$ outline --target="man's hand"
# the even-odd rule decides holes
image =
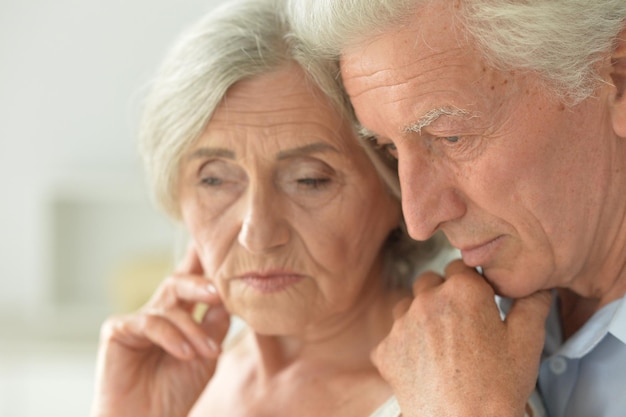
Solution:
[[[389,335],[373,352],[373,360],[383,376],[392,386],[400,404],[404,417],[454,416],[458,417],[523,416],[525,404],[535,385],[545,333],[545,322],[550,308],[551,296],[549,292],[543,291],[515,301],[505,321],[501,320],[499,311],[494,301],[494,291],[487,281],[473,269],[466,266],[459,259],[446,267],[445,278],[431,272],[423,274],[414,285],[414,298],[412,302],[403,303],[396,308],[394,325]]]

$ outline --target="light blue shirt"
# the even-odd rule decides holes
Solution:
[[[538,386],[550,417],[626,417],[626,296],[603,307],[577,332],[564,343],[557,309],[554,303],[546,324],[547,328],[546,342],[540,368]]]

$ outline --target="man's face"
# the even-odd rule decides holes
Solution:
[[[574,107],[566,107],[546,89],[537,75],[530,72],[498,71],[491,68],[455,23],[448,2],[436,2],[417,12],[409,26],[395,28],[346,50],[341,63],[342,76],[360,122],[398,159],[403,208],[410,234],[421,241],[441,229],[454,246],[461,249],[464,261],[470,266],[483,266],[486,275],[500,294],[517,297],[527,295],[539,289],[566,286],[582,292],[594,292],[589,274],[598,267],[611,239],[612,207],[607,207],[611,172],[617,168],[618,144],[607,113],[608,92],[601,88],[596,96]]]

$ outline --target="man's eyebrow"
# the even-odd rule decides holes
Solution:
[[[422,129],[428,126],[434,122],[439,118],[443,116],[461,116],[467,118],[475,117],[476,116],[466,110],[455,107],[451,107],[447,106],[430,110],[415,122],[408,125],[403,128],[403,133],[416,133],[421,134]]]
[[[188,158],[189,160],[199,158],[216,158],[235,159],[235,153],[230,150],[222,148],[215,148],[203,147],[194,151]]]
[[[468,111],[454,107],[447,106],[431,110],[421,117],[417,121],[406,126],[402,129],[402,133],[421,133],[422,129],[430,125],[440,117],[445,116],[461,116],[467,118],[472,118],[477,116]],[[376,139],[379,136],[374,132],[363,126],[358,124],[357,129],[360,136],[364,138]]]
[[[340,153],[337,149],[329,144],[324,142],[317,142],[309,144],[303,146],[281,151],[278,153],[277,160],[283,160],[291,157],[304,156],[316,153],[322,153],[327,152]]]

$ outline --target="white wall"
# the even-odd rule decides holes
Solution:
[[[172,236],[169,223],[150,209],[145,194],[141,170],[135,150],[134,136],[139,93],[177,33],[220,0],[0,0],[0,218],[0,357],[0,368],[11,362],[10,372],[0,372],[0,387],[12,386],[11,396],[0,394],[0,414],[23,417],[41,414],[33,409],[35,403],[22,407],[20,392],[32,401],[36,399],[32,392],[20,391],[19,386],[32,389],[42,383],[54,391],[54,370],[61,368],[70,372],[63,376],[75,385],[91,378],[91,369],[85,369],[95,349],[96,324],[88,319],[85,324],[93,330],[82,339],[72,332],[72,325],[92,316],[77,309],[56,316],[60,307],[54,256],[59,253],[55,207],[67,203],[85,216],[66,237],[75,245],[81,240],[72,233],[99,237],[71,249],[82,266],[74,272],[84,278],[73,293],[73,301],[96,295],[101,287],[103,254],[111,256],[133,245],[167,245]],[[77,348],[63,349],[70,337],[85,346],[75,374],[70,366],[62,366]],[[45,398],[60,398],[59,410],[65,409],[64,417],[73,415],[61,393],[50,392]],[[117,206],[108,219],[98,214],[109,203]],[[46,357],[46,342],[54,346],[54,356]],[[19,385],[5,379],[23,375]],[[146,219],[131,232],[134,219]],[[20,365],[20,356],[24,360],[41,366]],[[21,349],[20,344],[32,346],[38,344],[38,349]],[[62,213],[71,219],[75,212],[70,209]],[[37,368],[49,373],[40,375]]]
[[[215,4],[218,0],[55,0],[1,0],[0,5],[0,182],[3,192],[0,207],[0,310],[30,312],[47,299],[48,263],[46,203],[55,190],[78,182],[82,188],[98,193],[97,187],[113,178],[118,182],[142,182],[141,174],[134,146],[134,133],[138,93],[155,69],[164,52],[180,29]]]

